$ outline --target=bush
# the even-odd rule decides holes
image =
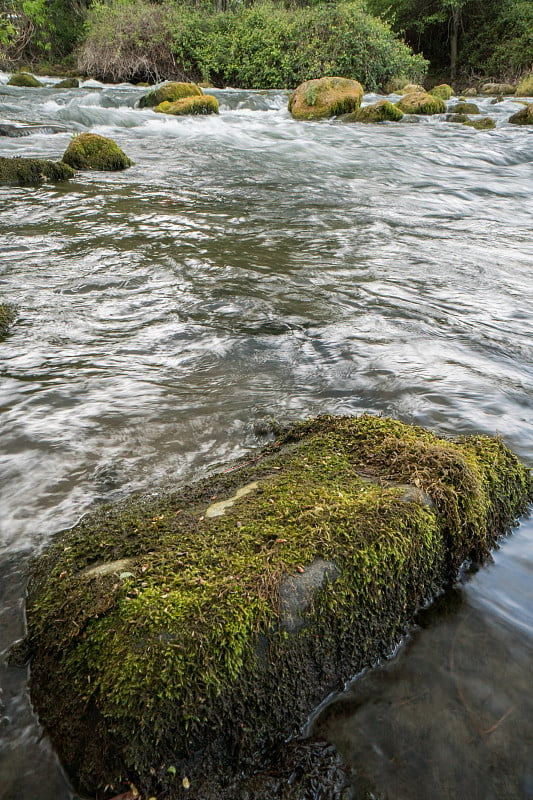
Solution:
[[[463,69],[480,72],[498,78],[512,81],[522,73],[531,68],[533,61],[533,3],[529,0],[503,0],[497,14],[487,19],[478,27],[472,28],[465,40],[461,60]]]
[[[252,89],[267,88],[292,88],[307,80],[328,75],[338,75],[359,80],[367,90],[375,89],[397,75],[404,75],[411,80],[419,80],[426,71],[427,62],[397,39],[387,24],[370,16],[359,0],[301,8],[285,8],[266,1],[224,13],[211,13],[186,7],[152,5],[144,0],[129,3],[122,0],[111,0],[110,5],[96,4],[89,11],[87,35],[78,66],[86,73],[107,80],[175,79],[211,81],[216,84]]]

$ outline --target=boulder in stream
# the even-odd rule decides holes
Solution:
[[[446,103],[442,98],[435,97],[424,91],[425,92],[411,92],[403,96],[395,105],[402,111],[407,114],[415,114],[430,115],[442,113],[446,112]]]
[[[300,120],[317,120],[354,112],[360,107],[363,94],[363,86],[357,81],[339,77],[325,77],[307,81],[299,85],[289,97],[288,109],[294,118]]]
[[[54,89],[64,89],[79,88],[80,82],[78,78],[73,77],[69,77],[60,81],[53,86]]]
[[[181,82],[169,82],[149,92],[141,97],[139,104],[139,108],[154,107],[164,102],[174,102],[186,97],[201,96],[203,93],[199,86],[193,83]]]
[[[510,95],[514,94],[516,90],[516,86],[512,84],[502,83],[487,83],[481,86],[481,94],[488,95]]]
[[[533,104],[529,104],[511,116],[508,121],[513,124],[522,125],[533,125]]]
[[[428,91],[432,96],[440,98],[447,101],[452,97],[453,93],[453,89],[450,85],[446,84],[439,84]]]
[[[36,186],[48,182],[58,182],[67,181],[75,175],[74,169],[64,163],[32,158],[14,157],[0,157],[0,185],[25,186]]]
[[[470,102],[466,102],[460,101],[449,107],[447,112],[457,114],[477,115],[481,113],[477,104]]]
[[[28,88],[37,88],[42,87],[45,85],[30,73],[20,71],[12,74],[7,82],[7,85]]]
[[[75,169],[80,170],[115,171],[125,169],[133,164],[116,143],[112,139],[95,134],[83,133],[78,135],[74,135],[68,147],[63,156],[63,162]]]
[[[14,304],[0,302],[0,340],[4,339],[7,335],[11,326],[17,317],[17,308]]]
[[[219,113],[219,104],[217,99],[211,95],[202,95],[183,98],[174,102],[164,101],[154,108],[154,112],[164,113],[178,116],[191,115],[206,115]]]
[[[342,122],[352,122],[375,123],[386,121],[398,121],[402,119],[403,115],[399,108],[388,100],[380,100],[375,103],[362,107],[350,114],[344,115],[340,118]]]
[[[356,418],[323,416],[289,427],[273,444],[244,462],[189,486],[100,507],[68,531],[62,532],[33,563],[28,592],[26,653],[32,657],[30,689],[34,707],[77,788],[99,798],[115,795],[134,784],[143,797],[161,800],[221,800],[221,786],[255,775],[302,725],[313,708],[350,677],[392,652],[417,609],[453,580],[465,559],[481,560],[532,499],[533,484],[530,473],[500,440],[478,435],[451,440],[392,419],[365,415]],[[230,797],[265,797],[236,792]]]

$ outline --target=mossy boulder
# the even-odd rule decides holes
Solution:
[[[71,78],[66,78],[62,80],[55,84],[54,88],[59,89],[64,89],[79,88],[80,82],[78,78],[70,77]]]
[[[461,114],[465,114],[476,115],[481,113],[478,106],[474,103],[468,102],[459,102],[447,108],[450,113]]]
[[[88,170],[111,171],[122,170],[134,164],[113,140],[96,134],[82,133],[73,137],[63,156],[63,162],[78,170]]]
[[[219,104],[217,99],[211,95],[203,95],[199,96],[187,97],[174,102],[164,101],[154,108],[155,112],[163,113],[180,116],[185,115],[198,115],[219,114]]]
[[[407,114],[415,114],[430,115],[442,113],[446,111],[446,102],[440,98],[435,97],[425,92],[414,92],[404,95],[395,105],[403,112]]]
[[[481,94],[490,95],[509,95],[514,94],[516,90],[516,86],[512,84],[502,83],[487,83],[481,86]]]
[[[446,84],[441,84],[432,88],[429,92],[432,96],[440,98],[444,100],[448,100],[452,97],[453,93],[453,89],[450,85]]]
[[[398,76],[390,79],[383,87],[384,92],[387,94],[397,93],[399,94],[404,87],[409,84],[409,79],[403,76]]]
[[[28,593],[26,653],[32,657],[30,690],[34,706],[60,757],[78,787],[91,795],[117,794],[132,781],[143,796],[167,800],[221,798],[215,787],[233,772],[256,771],[286,738],[298,731],[312,709],[345,680],[392,651],[418,607],[453,579],[465,559],[481,560],[532,499],[531,475],[500,440],[477,435],[452,441],[394,420],[365,415],[357,418],[325,416],[296,425],[279,434],[277,441],[242,464],[179,490],[133,498],[100,508],[57,538],[33,564]]]
[[[354,112],[360,107],[363,94],[363,86],[357,81],[339,77],[325,77],[307,81],[298,86],[290,96],[288,106],[289,111],[294,118],[300,120],[317,120]]]
[[[412,93],[426,92],[424,86],[420,84],[408,84],[403,85],[401,92],[404,95]]]
[[[40,159],[17,157],[0,157],[0,185],[25,186],[36,186],[48,182],[58,182],[67,181],[75,175],[75,171],[69,166],[61,162],[54,162]]]
[[[187,97],[201,96],[203,93],[199,86],[193,83],[181,82],[169,82],[160,87],[149,92],[141,97],[139,103],[139,108],[152,107],[157,106],[164,102],[174,102]]]
[[[496,123],[494,119],[490,117],[483,117],[473,120],[469,120],[466,122],[464,124],[477,130],[491,130],[496,127]]]
[[[402,119],[403,114],[397,106],[387,100],[380,100],[373,104],[362,107],[351,114],[345,115],[341,118],[343,122],[352,122],[375,123],[386,121],[398,121]]]
[[[516,96],[525,97],[533,97],[533,72],[524,77],[519,83],[517,87],[515,92]]]
[[[470,88],[465,89],[463,93],[464,97],[474,97],[478,96],[478,91],[477,89],[473,87],[468,87]]]
[[[7,83],[7,85],[30,88],[35,88],[42,87],[45,85],[31,74],[23,71],[12,74]]]
[[[4,339],[7,335],[11,326],[17,317],[17,309],[15,305],[10,303],[0,303],[0,340]]]
[[[508,121],[513,124],[522,125],[533,125],[533,104],[529,104],[511,116]]]

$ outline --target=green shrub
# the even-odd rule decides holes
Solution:
[[[375,89],[400,74],[411,80],[418,80],[425,74],[427,62],[398,39],[387,24],[370,16],[364,9],[361,0],[317,5],[304,8],[286,8],[267,1],[223,13],[215,13],[186,7],[152,5],[144,0],[110,0],[110,4],[96,3],[89,12],[86,42],[81,51],[79,65],[85,73],[107,80],[170,79],[204,81],[250,89],[294,87],[307,80],[328,75],[341,75],[359,80],[367,90]]]

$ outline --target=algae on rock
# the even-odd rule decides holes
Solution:
[[[402,119],[403,115],[399,108],[388,100],[380,100],[373,104],[365,106],[350,114],[344,115],[340,118],[342,122],[352,122],[375,123],[386,121],[398,121]]]
[[[435,97],[425,92],[408,92],[395,104],[401,111],[407,114],[417,114],[430,115],[442,113],[446,112],[446,102],[440,98]]]
[[[218,100],[213,95],[202,95],[182,98],[173,102],[164,101],[154,108],[154,112],[164,113],[178,116],[218,114],[219,110]]]
[[[119,793],[132,780],[144,796],[168,800],[214,797],[211,787],[234,772],[256,771],[269,750],[297,731],[315,705],[344,681],[391,651],[420,606],[454,578],[465,559],[481,560],[532,499],[532,476],[499,439],[477,436],[449,440],[391,419],[364,415],[358,418],[325,416],[290,427],[271,446],[241,465],[174,492],[134,498],[101,508],[58,537],[33,564],[27,603],[27,649],[32,653],[31,694],[37,712],[70,775],[83,791]],[[179,779],[177,785],[169,779],[169,764]],[[313,574],[299,587],[299,575]]]
[[[511,116],[508,121],[513,124],[522,125],[533,125],[533,104],[529,104]]]
[[[439,84],[431,89],[429,92],[432,96],[440,98],[446,101],[452,97],[453,93],[453,88],[448,84]]]
[[[187,97],[202,96],[202,90],[196,84],[183,82],[169,82],[160,87],[149,92],[141,97],[139,104],[139,108],[153,107],[157,106],[164,102],[174,102]]]
[[[63,156],[63,162],[75,169],[82,170],[115,171],[125,169],[133,164],[133,163],[113,140],[96,134],[83,133],[78,135],[74,135],[68,147]]]
[[[2,303],[0,305],[0,340],[4,339],[7,335],[11,326],[17,317],[17,307],[11,303]]]
[[[300,120],[316,120],[350,113],[356,111],[360,106],[363,95],[363,88],[359,82],[341,77],[326,77],[307,81],[299,85],[289,97],[288,109],[294,118]]]
[[[25,186],[37,186],[46,182],[58,182],[67,181],[75,175],[74,169],[64,163],[32,158],[14,157],[0,157],[0,185]]]
[[[26,72],[21,71],[13,74],[7,82],[7,85],[28,88],[35,88],[42,87],[45,85],[31,74]]]

